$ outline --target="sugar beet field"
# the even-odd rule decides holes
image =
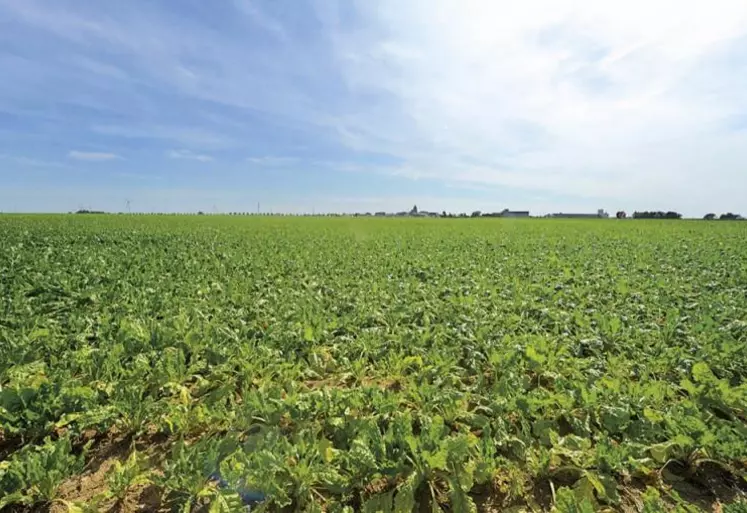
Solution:
[[[0,507],[4,511],[253,511],[403,512],[418,511],[586,511],[747,511],[747,223],[679,221],[313,218],[206,216],[0,215]]]

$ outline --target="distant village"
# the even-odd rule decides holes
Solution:
[[[443,217],[447,218],[488,217],[517,218],[530,218],[530,211],[516,210],[505,209],[499,212],[485,213],[479,211],[475,211],[470,214],[463,213],[457,214],[447,213],[446,211],[438,212],[419,210],[416,205],[410,210],[393,213],[389,213],[382,211],[373,213],[355,214],[353,215],[360,216],[389,217]],[[602,209],[594,213],[559,213],[549,214],[543,217],[562,218],[610,218],[609,214]],[[617,216],[620,217],[620,212]]]
[[[505,209],[499,212],[486,213],[479,211],[475,211],[470,214],[465,213],[453,214],[455,213],[425,211],[420,210],[415,205],[411,210],[392,213],[382,212],[353,214],[353,216],[360,217],[370,216],[377,217],[425,217],[458,218],[496,217],[501,218],[531,218],[530,211]],[[584,213],[562,212],[548,214],[534,217],[579,219],[606,219],[612,217],[618,219],[628,219],[628,214],[624,211],[618,211],[612,216],[603,209],[599,209],[594,213]],[[630,218],[637,219],[683,219],[682,214],[674,211],[635,211]],[[708,220],[744,220],[745,218],[739,214],[727,213],[718,216],[714,213],[708,213],[701,219]]]
[[[612,216],[602,208],[593,213],[583,213],[563,212],[547,214],[543,216],[531,216],[529,211],[504,209],[498,212],[488,212],[474,211],[470,214],[464,213],[451,213],[444,211],[440,212],[420,210],[415,205],[411,210],[392,213],[383,211],[360,213],[311,213],[291,214],[276,212],[261,212],[258,205],[257,212],[220,212],[216,209],[211,213],[199,211],[195,215],[206,215],[210,214],[223,215],[252,216],[302,216],[347,217],[411,217],[434,218],[555,218],[582,219],[606,219],[610,218],[627,219],[629,215],[624,211],[618,211]],[[635,211],[630,218],[635,219],[683,219],[682,214],[674,211]],[[744,221],[746,217],[729,212],[720,215],[709,213],[699,219],[708,221]],[[128,214],[141,215],[188,215],[196,213],[185,212],[181,213],[131,212],[128,205]],[[81,214],[107,214],[107,212],[89,209],[80,209],[70,213]],[[118,212],[119,215],[126,212]]]

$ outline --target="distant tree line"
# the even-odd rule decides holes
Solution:
[[[682,219],[682,214],[677,212],[671,211],[666,212],[660,211],[647,211],[639,212],[637,211],[632,214],[634,219]]]
[[[741,215],[730,213],[721,214],[718,218],[718,220],[740,220],[745,219]],[[716,213],[709,213],[704,216],[703,220],[716,220]]]

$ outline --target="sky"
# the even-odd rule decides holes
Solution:
[[[451,212],[529,210],[533,213],[656,210],[676,210],[690,217],[730,211],[747,214],[747,3],[743,0],[630,0],[622,3],[593,0],[526,0],[522,2],[459,0],[0,0],[0,211],[68,211],[83,208],[112,211],[217,212],[357,212],[419,209]]]

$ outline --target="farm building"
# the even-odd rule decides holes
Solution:
[[[530,214],[529,211],[511,211],[507,209],[504,209],[501,213],[501,217],[529,217]]]
[[[603,209],[599,209],[596,213],[559,213],[551,214],[550,217],[557,218],[608,218],[609,214]]]

